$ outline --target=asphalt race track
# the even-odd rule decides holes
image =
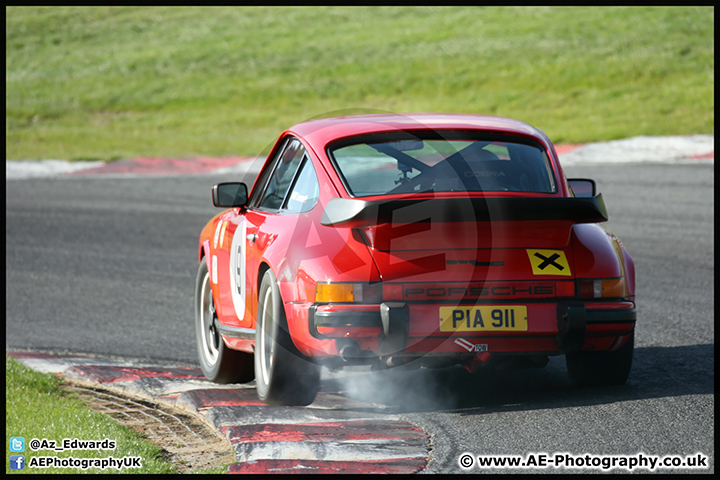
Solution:
[[[710,472],[714,472],[714,165],[707,162],[686,164],[621,164],[565,167],[569,177],[596,178],[610,214],[609,227],[623,240],[636,262],[638,319],[634,365],[627,386],[578,390],[571,388],[562,357],[554,358],[545,369],[469,375],[463,369],[395,371],[374,375],[362,371],[324,376],[324,387],[340,392],[351,401],[373,401],[430,433],[432,450],[426,473],[525,472],[529,470],[460,468],[460,455],[525,455],[533,453],[585,455],[708,455]],[[6,180],[6,348],[110,355],[197,367],[193,325],[192,302],[198,231],[217,210],[211,206],[210,187],[214,183],[236,179],[223,175],[124,178],[84,176]],[[528,471],[555,473],[559,470],[539,467]]]

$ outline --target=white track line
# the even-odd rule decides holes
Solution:
[[[591,164],[644,163],[714,163],[714,135],[689,135],[687,136],[642,136],[605,142],[586,144],[560,155],[562,166]],[[101,166],[104,162],[70,162],[61,160],[20,161],[6,160],[6,180],[59,176]],[[224,167],[208,173],[220,174],[244,172],[251,168],[251,161],[229,167]],[[132,174],[118,174],[124,177],[137,176]]]

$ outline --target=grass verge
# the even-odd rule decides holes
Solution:
[[[44,474],[71,473],[115,473],[168,474],[177,473],[177,469],[163,458],[163,451],[157,446],[145,440],[136,432],[121,425],[109,417],[91,410],[81,401],[59,388],[60,378],[50,374],[39,373],[6,356],[6,473],[40,473]],[[110,457],[121,459],[125,457],[140,457],[141,468],[119,470],[114,468],[101,469],[97,468],[30,468],[33,457],[56,457],[60,459],[100,459]],[[31,439],[48,439],[61,443],[63,439],[96,440],[110,439],[116,442],[115,448],[110,450],[70,450],[62,452],[46,449],[32,451],[29,446]],[[23,437],[25,441],[25,452],[10,452],[10,437]],[[10,455],[16,454],[25,456],[25,470],[11,470]],[[224,469],[215,469],[205,473],[223,473]]]
[[[112,159],[142,156],[257,155],[285,128],[310,118],[340,111],[439,111],[489,114],[518,118],[543,129],[555,143],[580,143],[638,136],[708,133],[714,132],[714,7],[390,7],[6,7],[6,159]]]

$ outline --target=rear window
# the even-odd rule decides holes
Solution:
[[[496,139],[482,139],[451,135],[442,136],[435,134],[428,138],[422,136],[382,137],[375,136],[331,145],[328,154],[350,194],[356,197],[427,192],[519,192],[556,193],[556,188],[548,158],[543,148],[522,140],[514,141],[505,137]]]

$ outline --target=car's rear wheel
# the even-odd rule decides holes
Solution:
[[[571,382],[576,386],[593,386],[622,385],[627,381],[631,368],[634,349],[634,329],[623,346],[614,351],[606,352],[590,352],[580,351],[566,354],[567,367]]]
[[[218,329],[218,322],[206,263],[204,259],[200,264],[196,279],[194,303],[196,342],[200,366],[207,379],[221,384],[250,382],[254,376],[254,362],[251,354],[230,349],[224,344]]]
[[[313,402],[319,387],[319,367],[299,352],[293,343],[288,331],[285,313],[276,278],[270,269],[263,277],[259,291],[256,333],[255,362],[255,371],[257,391],[260,400],[270,405],[307,405]]]

